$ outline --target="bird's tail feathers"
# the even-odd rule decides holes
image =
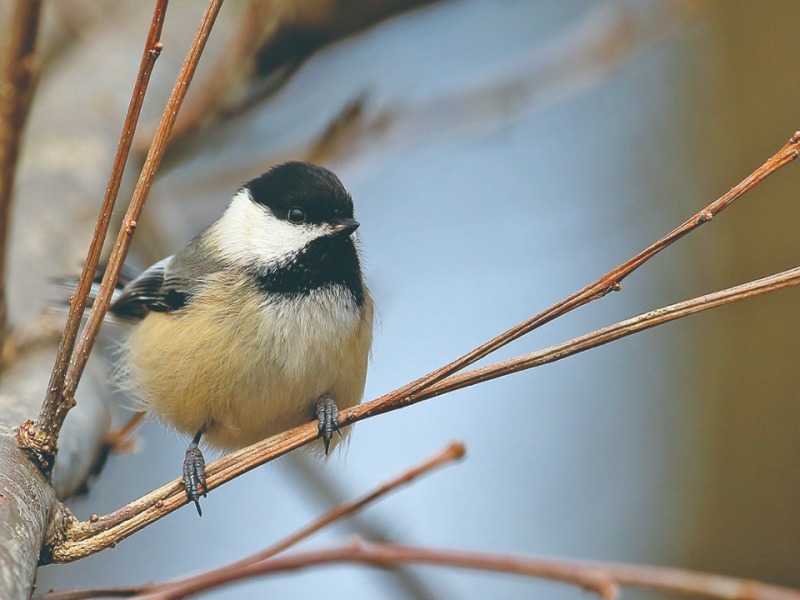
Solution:
[[[51,311],[63,314],[68,312],[70,304],[79,283],[79,278],[75,276],[55,277],[51,281],[55,287],[63,291],[64,295],[46,307]],[[114,303],[118,300],[124,286],[136,277],[139,273],[124,265],[111,297],[111,307],[104,318],[105,322],[128,325],[138,319],[116,315],[113,310]],[[102,263],[97,266],[97,271],[91,287],[84,312],[84,317],[88,317],[89,312],[98,293],[107,265],[106,263]]]

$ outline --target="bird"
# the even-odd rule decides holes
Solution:
[[[220,218],[173,255],[160,260],[114,292],[109,310],[114,317],[134,323],[121,352],[121,372],[143,409],[152,412],[157,419],[192,438],[184,457],[183,484],[188,498],[202,515],[199,498],[207,495],[204,457],[199,443],[225,451],[238,449],[310,421],[315,421],[327,456],[336,431],[341,439],[338,411],[359,404],[363,395],[372,339],[374,303],[364,281],[352,198],[336,175],[326,168],[299,160],[274,166],[238,189]]]

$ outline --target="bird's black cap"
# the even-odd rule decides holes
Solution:
[[[266,206],[278,218],[286,220],[291,209],[296,207],[302,209],[306,215],[306,222],[318,224],[328,223],[335,219],[353,219],[353,203],[352,198],[336,175],[328,169],[307,162],[291,161],[276,166],[243,186],[248,189],[254,202]]]

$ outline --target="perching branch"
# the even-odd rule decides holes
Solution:
[[[7,304],[5,288],[8,239],[11,206],[14,190],[14,183],[22,136],[32,99],[36,79],[34,65],[34,55],[41,13],[41,0],[17,0],[9,24],[9,42],[0,76],[0,354],[2,354],[7,324]]]
[[[584,563],[563,560],[423,548],[383,543],[354,542],[345,546],[273,558],[278,554],[335,521],[351,515],[387,494],[440,466],[446,465],[464,456],[464,447],[460,444],[452,444],[419,465],[396,477],[359,499],[340,505],[292,535],[262,551],[222,567],[172,582],[115,588],[55,592],[38,596],[34,600],[79,600],[87,598],[120,597],[143,597],[152,600],[178,600],[213,590],[232,583],[269,574],[344,562],[391,568],[404,564],[422,564],[517,574],[576,585],[610,599],[617,596],[617,587],[622,585],[662,591],[705,596],[727,600],[800,600],[800,591],[722,576],[679,569],[608,563]]]
[[[129,248],[136,225],[150,190],[167,142],[223,0],[210,0],[200,25],[179,74],[163,115],[140,176],[101,284],[82,335],[73,353],[65,374],[61,375],[57,364],[52,378],[59,381],[63,376],[63,384],[60,390],[49,390],[38,419],[34,422],[27,422],[20,427],[19,434],[20,445],[30,451],[39,461],[40,467],[46,470],[52,463],[60,429],[68,412],[75,404],[75,393],[110,303],[111,297]],[[76,297],[72,304],[85,304],[89,289],[90,274],[95,268],[89,269],[88,261],[82,277],[82,298]],[[107,222],[103,225],[99,222],[93,243],[102,244]],[[129,138],[124,134],[122,144],[129,143]],[[108,218],[101,210],[100,222]]]
[[[621,280],[661,250],[709,220],[770,174],[797,157],[798,133],[774,156],[736,187],[644,251],[584,289],[443,368],[377,399],[341,412],[339,421],[344,426],[470,385],[557,360],[645,329],[705,310],[800,283],[800,268],[654,311],[545,350],[455,376],[455,372],[528,332],[571,310],[618,289]],[[110,547],[186,503],[186,498],[181,480],[177,479],[112,513],[83,522],[67,519],[64,523],[64,541],[49,547],[46,560],[54,562],[71,562]],[[316,439],[318,433],[314,424],[307,424],[260,442],[219,459],[206,467],[207,489],[211,490],[252,469]]]

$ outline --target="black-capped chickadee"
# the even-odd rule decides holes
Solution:
[[[339,432],[338,411],[361,402],[372,336],[373,304],[363,280],[357,245],[353,235],[359,224],[354,218],[352,198],[335,175],[327,169],[304,162],[288,162],[275,167],[241,187],[220,219],[191,241],[181,251],[154,264],[116,293],[109,311],[115,316],[138,320],[125,346],[123,367],[143,407],[182,433],[194,436],[184,458],[184,490],[200,512],[199,497],[206,494],[203,456],[198,446],[201,438],[218,449],[235,450],[315,419],[327,454],[335,430]]]

